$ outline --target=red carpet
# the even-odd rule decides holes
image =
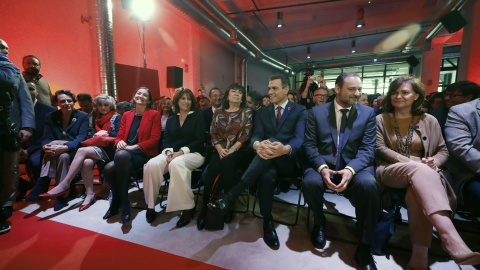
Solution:
[[[0,236],[0,269],[113,269],[223,269],[217,267],[139,245],[68,225],[49,220],[41,220],[37,217],[24,218],[27,214],[15,210],[13,216],[9,219],[13,229],[8,233]]]

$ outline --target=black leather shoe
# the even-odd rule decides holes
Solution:
[[[228,191],[218,199],[212,202],[208,203],[208,207],[217,214],[220,215],[225,215],[230,211],[232,210],[234,205],[233,200],[231,195]]]
[[[0,223],[0,235],[3,234],[8,233],[11,229],[11,225],[10,227],[9,223],[3,221],[1,222]]]
[[[152,209],[148,208],[146,212],[146,220],[148,223],[152,223],[156,218],[156,213],[154,209]]]
[[[364,270],[377,270],[376,264],[368,246],[364,245],[359,245],[357,248],[354,256],[355,260],[359,266],[359,269]]]
[[[67,200],[63,197],[57,197],[57,198],[54,205],[54,211],[58,211],[62,209],[67,206],[68,206],[68,204]]]
[[[125,224],[126,223],[130,221],[131,219],[130,206],[129,206],[122,209],[121,216],[121,222]]]
[[[264,221],[263,227],[264,231],[264,238],[263,236],[264,241],[270,248],[274,249],[278,249],[280,245],[277,233],[276,232],[273,220],[269,219],[265,220]]]
[[[206,212],[205,205],[200,212],[197,218],[197,229],[199,230],[203,230],[205,227],[205,222]]]
[[[233,220],[234,215],[233,211],[231,211],[227,213],[224,217],[224,222],[228,224],[229,223]]]
[[[28,195],[25,199],[25,201],[36,201],[41,199],[39,195],[44,193],[47,192],[50,184],[50,178],[46,177],[42,177],[44,178],[38,178],[37,181],[32,189]]]
[[[187,210],[183,210],[180,219],[177,221],[176,226],[176,227],[180,228],[185,226],[189,224],[190,220],[193,215],[195,211],[195,208],[194,208]]]
[[[318,249],[322,249],[325,247],[326,243],[326,239],[325,226],[321,225],[315,225],[312,230],[311,236],[311,240],[314,247]]]
[[[105,220],[111,217],[117,215],[119,211],[118,207],[112,206],[110,206],[110,207],[107,211],[105,215],[103,217],[104,221]]]

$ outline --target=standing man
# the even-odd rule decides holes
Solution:
[[[9,70],[14,72],[6,78],[9,82],[8,86],[1,87],[12,87],[16,89],[16,93],[11,104],[10,121],[15,124],[15,130],[19,135],[21,142],[26,142],[32,135],[35,124],[35,119],[33,105],[29,92],[24,79],[20,74],[20,70],[12,64],[6,56],[8,53],[8,48],[5,55],[5,50],[0,50],[2,54],[0,58],[0,67],[5,70]],[[15,201],[15,197],[18,186],[19,172],[19,150],[12,152],[4,152],[3,169],[3,188],[1,192],[1,205],[0,222],[3,222],[12,215],[13,205]],[[5,42],[1,40],[2,47],[8,47]],[[0,89],[3,91],[7,91],[11,89]]]
[[[299,168],[298,154],[304,140],[305,125],[307,117],[307,113],[304,106],[288,101],[287,96],[290,89],[290,82],[285,75],[278,74],[270,76],[268,86],[271,105],[259,109],[255,116],[254,130],[251,139],[252,145],[257,154],[242,177],[240,182],[217,200],[208,204],[213,211],[219,214],[225,214],[232,209],[237,198],[246,188],[257,184],[260,211],[264,219],[263,229],[264,233],[263,239],[268,246],[273,249],[278,249],[280,245],[271,214],[275,185],[278,175],[289,176],[294,176]]]
[[[305,132],[305,149],[306,157],[311,167],[305,170],[303,188],[305,199],[314,215],[314,225],[311,237],[312,244],[317,248],[322,249],[326,245],[325,231],[326,221],[323,212],[323,195],[326,188],[342,193],[354,203],[356,209],[357,225],[360,242],[354,257],[361,269],[377,269],[370,251],[370,247],[373,243],[374,230],[377,220],[377,214],[380,208],[380,198],[376,181],[374,175],[374,167],[376,135],[376,121],[373,109],[357,103],[357,99],[361,95],[362,83],[359,76],[354,73],[346,72],[337,77],[335,88],[336,96],[333,102],[313,107],[309,114]]]
[[[77,95],[77,97],[78,103],[80,107],[80,111],[87,113],[89,117],[89,126],[87,136],[87,138],[91,138],[96,133],[95,124],[96,117],[97,113],[94,109],[93,106],[93,102],[92,97],[90,94],[86,93],[81,93]]]
[[[44,78],[43,80],[43,75],[39,73],[41,68],[41,64],[39,59],[33,55],[28,55],[23,57],[22,65],[24,70],[22,74],[25,80],[30,80],[34,81],[37,85],[37,90],[39,93],[37,99],[41,102],[46,104],[51,105],[52,94],[48,83]]]

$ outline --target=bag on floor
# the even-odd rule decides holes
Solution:
[[[223,230],[224,226],[224,215],[219,215],[214,212],[209,208],[207,207],[206,215],[205,220],[205,229],[208,230]],[[210,195],[209,202],[218,199],[219,195],[219,185],[218,180],[220,176],[220,174],[218,174],[212,187],[212,191]]]
[[[395,230],[396,225],[395,221],[396,213],[396,208],[389,211],[383,210],[379,212],[378,217],[378,221],[375,228],[374,233],[374,243],[371,247],[371,252],[376,255],[386,255],[386,251],[389,241]]]

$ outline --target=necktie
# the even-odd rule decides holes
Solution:
[[[338,151],[337,155],[336,168],[335,170],[338,171],[340,168],[340,161],[341,153],[343,142],[344,132],[346,127],[347,119],[347,114],[349,110],[347,109],[343,109],[339,110],[342,112],[342,117],[341,121],[339,138]]]
[[[277,126],[280,122],[281,118],[281,111],[282,107],[280,106],[278,106],[277,109]]]

